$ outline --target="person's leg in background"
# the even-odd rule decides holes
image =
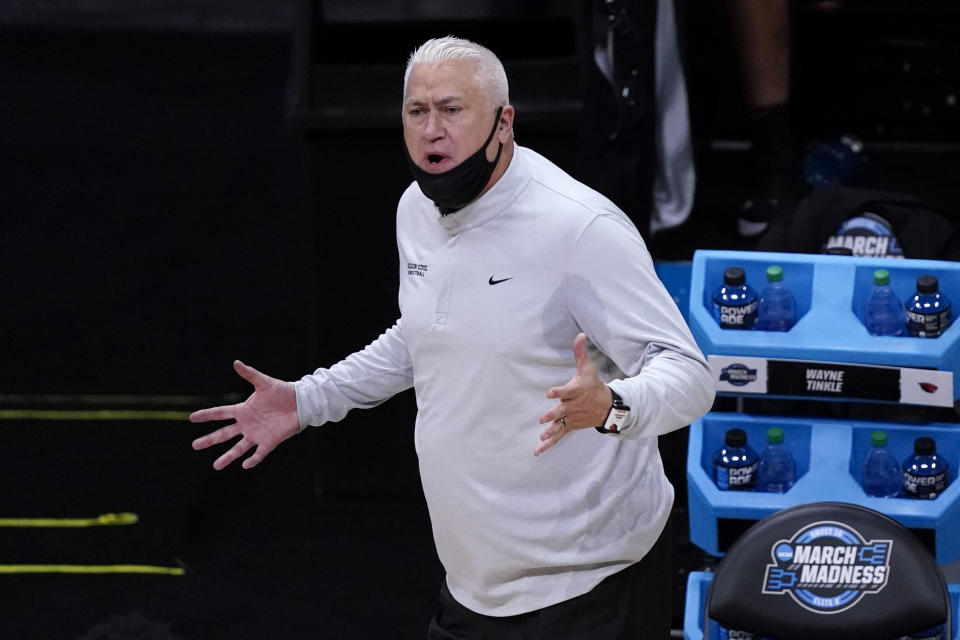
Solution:
[[[747,115],[750,141],[752,146],[753,183],[752,196],[744,205],[738,225],[739,234],[748,237],[757,236],[765,231],[769,221],[791,214],[805,193],[805,186],[797,155],[790,105],[791,99],[791,37],[790,6],[788,0],[728,0],[734,40],[736,44],[744,104]]]

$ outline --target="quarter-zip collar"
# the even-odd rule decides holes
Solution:
[[[450,235],[484,224],[509,208],[530,181],[531,175],[523,154],[524,149],[511,142],[515,146],[511,161],[501,178],[487,191],[478,198],[457,212],[442,216],[437,211],[437,221]],[[436,206],[430,201],[430,208],[436,212]]]

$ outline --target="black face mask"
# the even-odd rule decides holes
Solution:
[[[451,169],[442,173],[430,173],[420,168],[409,155],[409,151],[404,143],[405,153],[413,176],[425,195],[432,200],[444,215],[457,211],[473,201],[485,187],[499,161],[503,147],[500,142],[496,157],[492,163],[486,159],[486,149],[494,136],[503,109],[502,105],[497,112],[493,128],[488,137],[479,150]]]

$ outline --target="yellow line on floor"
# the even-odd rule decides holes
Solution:
[[[42,409],[0,409],[0,420],[59,420],[63,421],[90,420],[145,420],[168,421],[187,421],[191,412],[170,410],[110,410],[106,409],[94,410],[64,410]]]
[[[94,518],[0,518],[0,527],[15,527],[70,528],[98,526],[132,525],[139,521],[136,513],[123,512],[125,513],[111,513],[103,514]]]
[[[144,574],[182,576],[186,574],[184,568],[147,565],[124,564],[106,565],[62,565],[22,564],[0,564],[0,574],[47,574],[51,573],[70,574]]]
[[[131,394],[22,394],[0,393],[0,405],[19,405],[23,406],[52,405],[91,405],[112,406],[121,405],[198,407],[216,404],[227,404],[242,401],[242,394],[235,392],[217,394],[195,395]]]

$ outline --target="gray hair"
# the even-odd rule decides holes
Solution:
[[[451,36],[427,40],[410,54],[404,76],[404,100],[406,96],[408,83],[413,67],[418,64],[435,64],[456,60],[468,60],[474,63],[475,67],[474,79],[482,88],[485,95],[493,106],[504,106],[509,104],[509,91],[507,78],[502,63],[492,51],[471,41]]]

